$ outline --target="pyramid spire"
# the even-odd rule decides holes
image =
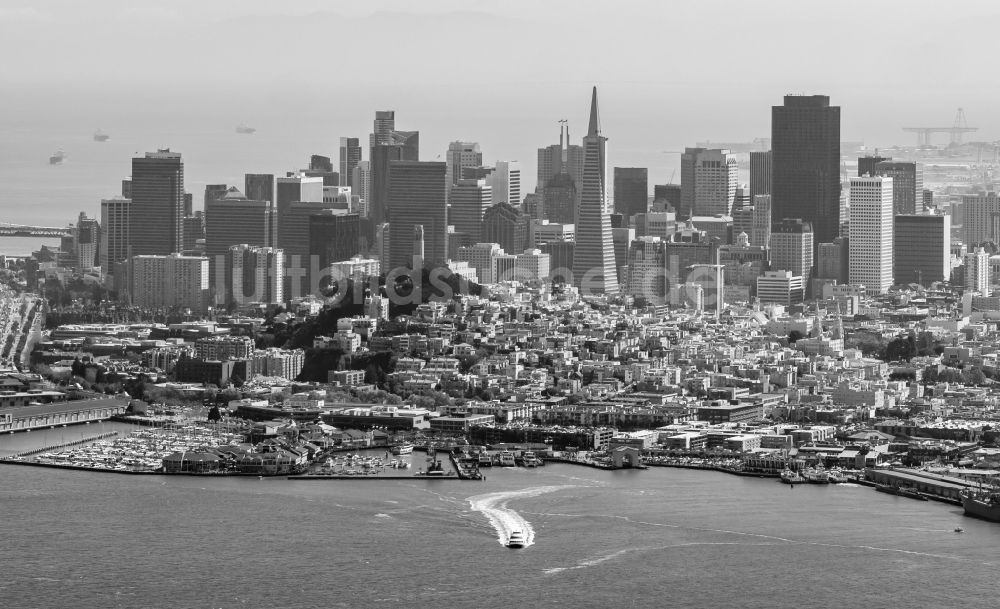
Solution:
[[[600,128],[598,108],[597,90],[595,85],[593,89],[588,132],[588,136],[600,135]]]

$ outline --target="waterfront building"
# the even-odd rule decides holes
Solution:
[[[424,226],[425,248],[425,262],[433,265],[443,263],[447,256],[447,243],[446,164],[442,162],[395,161],[389,165],[389,197],[390,247],[389,268],[408,267],[412,262],[412,236],[415,225]]]
[[[894,244],[893,258],[894,282],[898,284],[915,283],[930,287],[931,283],[951,280],[951,216],[943,214],[906,214],[895,216],[893,236]]]
[[[351,187],[353,191],[356,186],[353,179],[355,170],[362,159],[362,150],[359,142],[359,138],[340,137],[339,160],[339,173],[340,181],[339,185]]]
[[[166,255],[181,251],[183,244],[183,220],[185,207],[184,192],[184,167],[180,153],[172,152],[167,148],[132,159],[132,183],[131,187],[132,201],[129,218],[130,255]]]
[[[782,106],[772,106],[772,215],[776,218],[800,218],[813,226],[815,243],[828,243],[840,235],[840,107],[830,105],[829,97],[824,95],[786,95]]]
[[[849,264],[849,281],[851,285],[864,286],[869,294],[884,294],[893,283],[893,179],[886,177],[859,177],[850,179],[850,204],[851,210]]]
[[[133,304],[137,307],[170,309],[174,308],[187,309],[197,313],[205,313],[209,303],[209,261],[207,257],[185,256],[178,254],[163,255],[139,255],[131,258],[131,281],[130,292]]]
[[[620,213],[626,218],[648,211],[648,168],[633,168],[614,167],[614,208],[616,213]]]
[[[575,284],[586,292],[601,294],[615,294],[618,290],[618,281],[614,261],[614,255],[610,219],[606,210],[607,188],[607,164],[606,137],[601,135],[600,128],[596,87],[593,87],[588,135],[583,138],[584,160],[582,187],[576,222],[577,244],[574,250],[573,271]]]

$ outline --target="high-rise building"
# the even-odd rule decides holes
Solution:
[[[990,192],[971,195],[963,195],[962,200],[962,209],[964,213],[963,226],[965,244],[971,248],[986,241],[996,241],[997,237],[996,228],[997,220],[1000,216],[1000,199],[995,192]]]
[[[519,161],[497,161],[495,168],[490,177],[494,204],[505,203],[519,209],[521,205],[521,169]]]
[[[309,227],[309,235],[308,244],[310,256],[317,256],[319,269],[326,269],[334,262],[346,260],[358,254],[360,246],[360,215],[353,213],[343,213],[339,210],[324,210],[313,214],[308,217]]]
[[[618,293],[618,281],[614,261],[614,253],[610,219],[606,208],[607,194],[607,164],[606,137],[601,136],[596,87],[593,87],[588,134],[583,138],[584,160],[582,186],[576,220],[577,245],[574,250],[573,271],[575,284],[585,293],[614,294]]]
[[[190,309],[194,312],[202,313],[207,310],[209,289],[209,261],[206,257],[185,256],[176,253],[168,255],[138,255],[131,258],[131,293],[133,305],[140,307],[169,309],[173,308]]]
[[[371,148],[370,161],[370,185],[368,193],[368,217],[373,225],[377,225],[388,220],[388,212],[390,164],[395,161],[419,161],[419,132],[408,132],[392,131],[383,137],[376,132],[373,136],[378,135],[378,143]]]
[[[923,212],[923,170],[916,162],[887,161],[878,162],[875,167],[875,175],[893,178],[893,188],[894,210],[895,214],[917,214]]]
[[[816,278],[833,280],[840,284],[847,284],[849,280],[849,239],[845,237],[837,237],[833,242],[819,244],[816,265]]]
[[[248,199],[253,200],[266,201],[273,204],[275,199],[274,194],[274,186],[275,180],[273,174],[245,174],[245,183],[244,194]]]
[[[223,197],[227,192],[229,187],[225,184],[208,184],[205,188],[203,203],[203,209],[207,206],[208,202]]]
[[[131,178],[121,180],[121,197],[127,199],[131,199],[131,192],[132,182]]]
[[[102,240],[101,226],[96,219],[88,217],[85,213],[81,211],[75,229],[75,251],[77,262],[77,268],[82,271],[88,271],[100,264],[99,257],[99,251]]]
[[[132,255],[165,255],[180,251],[183,245],[184,189],[184,168],[180,153],[165,149],[132,159],[132,201],[129,219],[129,235]]]
[[[501,203],[489,207],[484,214],[481,234],[483,242],[498,243],[506,252],[522,252],[527,246],[530,218],[509,204]]]
[[[858,158],[857,177],[871,177],[877,175],[876,169],[878,164],[887,161],[891,161],[891,157],[884,157],[877,154],[869,155]]]
[[[911,215],[894,215],[894,256],[894,282],[898,284],[917,283],[928,287],[931,283],[950,280],[951,268],[951,215],[913,214]]]
[[[616,227],[612,229],[612,236],[615,258],[615,266],[620,282],[627,283],[628,278],[626,264],[627,266],[629,248],[631,243],[636,237],[636,231],[634,228],[622,227]]]
[[[355,169],[361,161],[362,157],[362,151],[358,138],[340,137],[339,164],[340,185],[352,187],[353,190],[355,186],[353,179]]]
[[[483,224],[485,213],[492,203],[492,190],[485,180],[458,180],[451,188],[449,203],[449,222],[454,228],[457,233],[461,233],[467,236],[471,243],[477,243],[482,241]]]
[[[805,284],[801,276],[797,276],[789,271],[768,271],[756,279],[758,301],[764,304],[779,304],[787,307],[802,302],[804,298],[804,288]]]
[[[555,223],[575,223],[576,205],[578,198],[577,184],[568,173],[558,173],[551,177],[546,185],[542,195],[543,202],[542,218]]]
[[[668,206],[676,214],[680,208],[682,196],[682,185],[670,183],[662,185],[654,185],[654,197],[652,211],[659,212],[668,211]]]
[[[323,177],[313,176],[308,176],[301,172],[294,172],[276,179],[276,205],[279,230],[283,219],[288,213],[291,203],[296,202],[323,202]],[[284,245],[279,242],[279,247]]]
[[[840,234],[840,107],[830,105],[828,96],[819,95],[809,96],[786,95],[782,106],[772,107],[772,215],[776,218],[800,218],[812,224],[816,243],[830,242]]]
[[[989,255],[982,247],[978,247],[973,251],[969,252],[964,258],[965,274],[965,291],[977,292],[984,296],[990,296],[989,269]]]
[[[107,274],[114,274],[114,264],[129,260],[129,235],[131,200],[124,198],[101,199],[101,224],[103,232],[99,250],[99,258],[102,271]]]
[[[687,148],[681,158],[681,212],[685,219],[694,215],[730,214],[735,200],[736,189],[738,185],[738,164],[736,158],[725,149]]]
[[[753,198],[753,210],[751,220],[752,230],[748,235],[750,238],[750,244],[756,246],[770,247],[771,230],[772,222],[772,203],[770,195],[759,195]]]
[[[505,253],[498,243],[477,243],[470,246],[459,247],[457,254],[457,260],[466,262],[476,270],[479,283],[487,284],[494,283],[494,275],[493,277],[494,264],[493,260],[497,257]]]
[[[370,147],[389,143],[391,139],[391,133],[395,130],[394,111],[377,111],[373,125],[373,132],[370,136]]]
[[[289,260],[288,266],[294,267],[295,263],[292,257],[298,255],[304,268],[308,268],[310,249],[310,216],[323,213],[329,209],[329,204],[321,201],[296,201],[290,204],[285,215],[278,224],[278,233],[277,244],[285,253]],[[331,210],[335,213],[348,214],[347,209]],[[288,292],[291,297],[295,297],[292,292]]]
[[[850,180],[850,205],[851,211],[849,259],[849,283],[856,286],[864,286],[868,294],[883,294],[893,285],[893,178],[873,177],[857,177]]]
[[[199,247],[198,240],[202,241],[204,246],[205,232],[205,217],[204,212],[199,210],[195,212],[193,216],[186,216],[183,220],[183,252],[193,252]]]
[[[448,185],[452,185],[457,184],[459,180],[463,179],[463,168],[468,167],[477,167],[482,166],[483,156],[478,143],[474,142],[455,141],[450,143],[446,155]]]
[[[362,161],[357,164],[352,173],[352,193],[358,197],[359,201],[359,212],[363,218],[369,218],[369,206],[368,204],[371,185],[370,161]]]
[[[227,253],[227,297],[226,304],[239,307],[250,303],[279,304],[284,303],[284,253],[279,249],[242,244],[232,246]]]
[[[412,238],[414,227],[421,224],[424,228],[425,240],[425,262],[432,265],[442,264],[446,260],[447,246],[446,162],[395,161],[389,164],[388,210],[390,229],[390,254],[388,271],[397,267],[408,267],[412,261]]]
[[[205,210],[205,254],[212,264],[211,275],[215,277],[217,261],[226,255],[232,246],[243,244],[258,247],[272,247],[275,243],[275,211],[267,201],[249,199],[233,186],[222,197],[207,202]]]
[[[809,223],[798,219],[785,219],[773,223],[770,238],[770,269],[778,271],[789,271],[794,275],[802,278],[803,284],[807,286],[811,277],[814,258],[814,233]]]
[[[750,152],[750,172],[749,195],[751,203],[757,195],[770,195],[772,190],[773,164],[773,152],[769,150],[767,151],[754,151]]]
[[[642,304],[652,304],[659,305],[664,304],[669,293],[669,288],[667,280],[666,245],[664,241],[658,237],[644,236],[633,240],[629,247],[627,262],[628,278],[626,287],[627,293]]]
[[[614,167],[614,207],[616,212],[623,214],[627,219],[633,215],[646,212],[648,207],[648,168],[630,168]]]
[[[582,185],[583,165],[583,148],[578,145],[570,144],[568,124],[560,120],[560,144],[538,149],[536,192],[543,194],[553,176],[562,173],[567,174],[574,183],[578,194]]]

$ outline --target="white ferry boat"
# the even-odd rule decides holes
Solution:
[[[391,451],[393,455],[402,455],[411,454],[414,449],[414,445],[406,443],[408,444],[404,444],[392,447]]]

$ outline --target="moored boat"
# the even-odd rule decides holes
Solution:
[[[407,443],[405,444],[399,445],[392,447],[391,451],[393,455],[404,455],[413,453],[414,447],[412,444]]]
[[[970,490],[963,495],[963,508],[966,515],[972,516],[995,522],[1000,522],[1000,493],[993,490]]]
[[[781,472],[780,477],[782,483],[791,484],[801,483],[805,483],[807,480],[796,472],[790,469],[786,469]]]

